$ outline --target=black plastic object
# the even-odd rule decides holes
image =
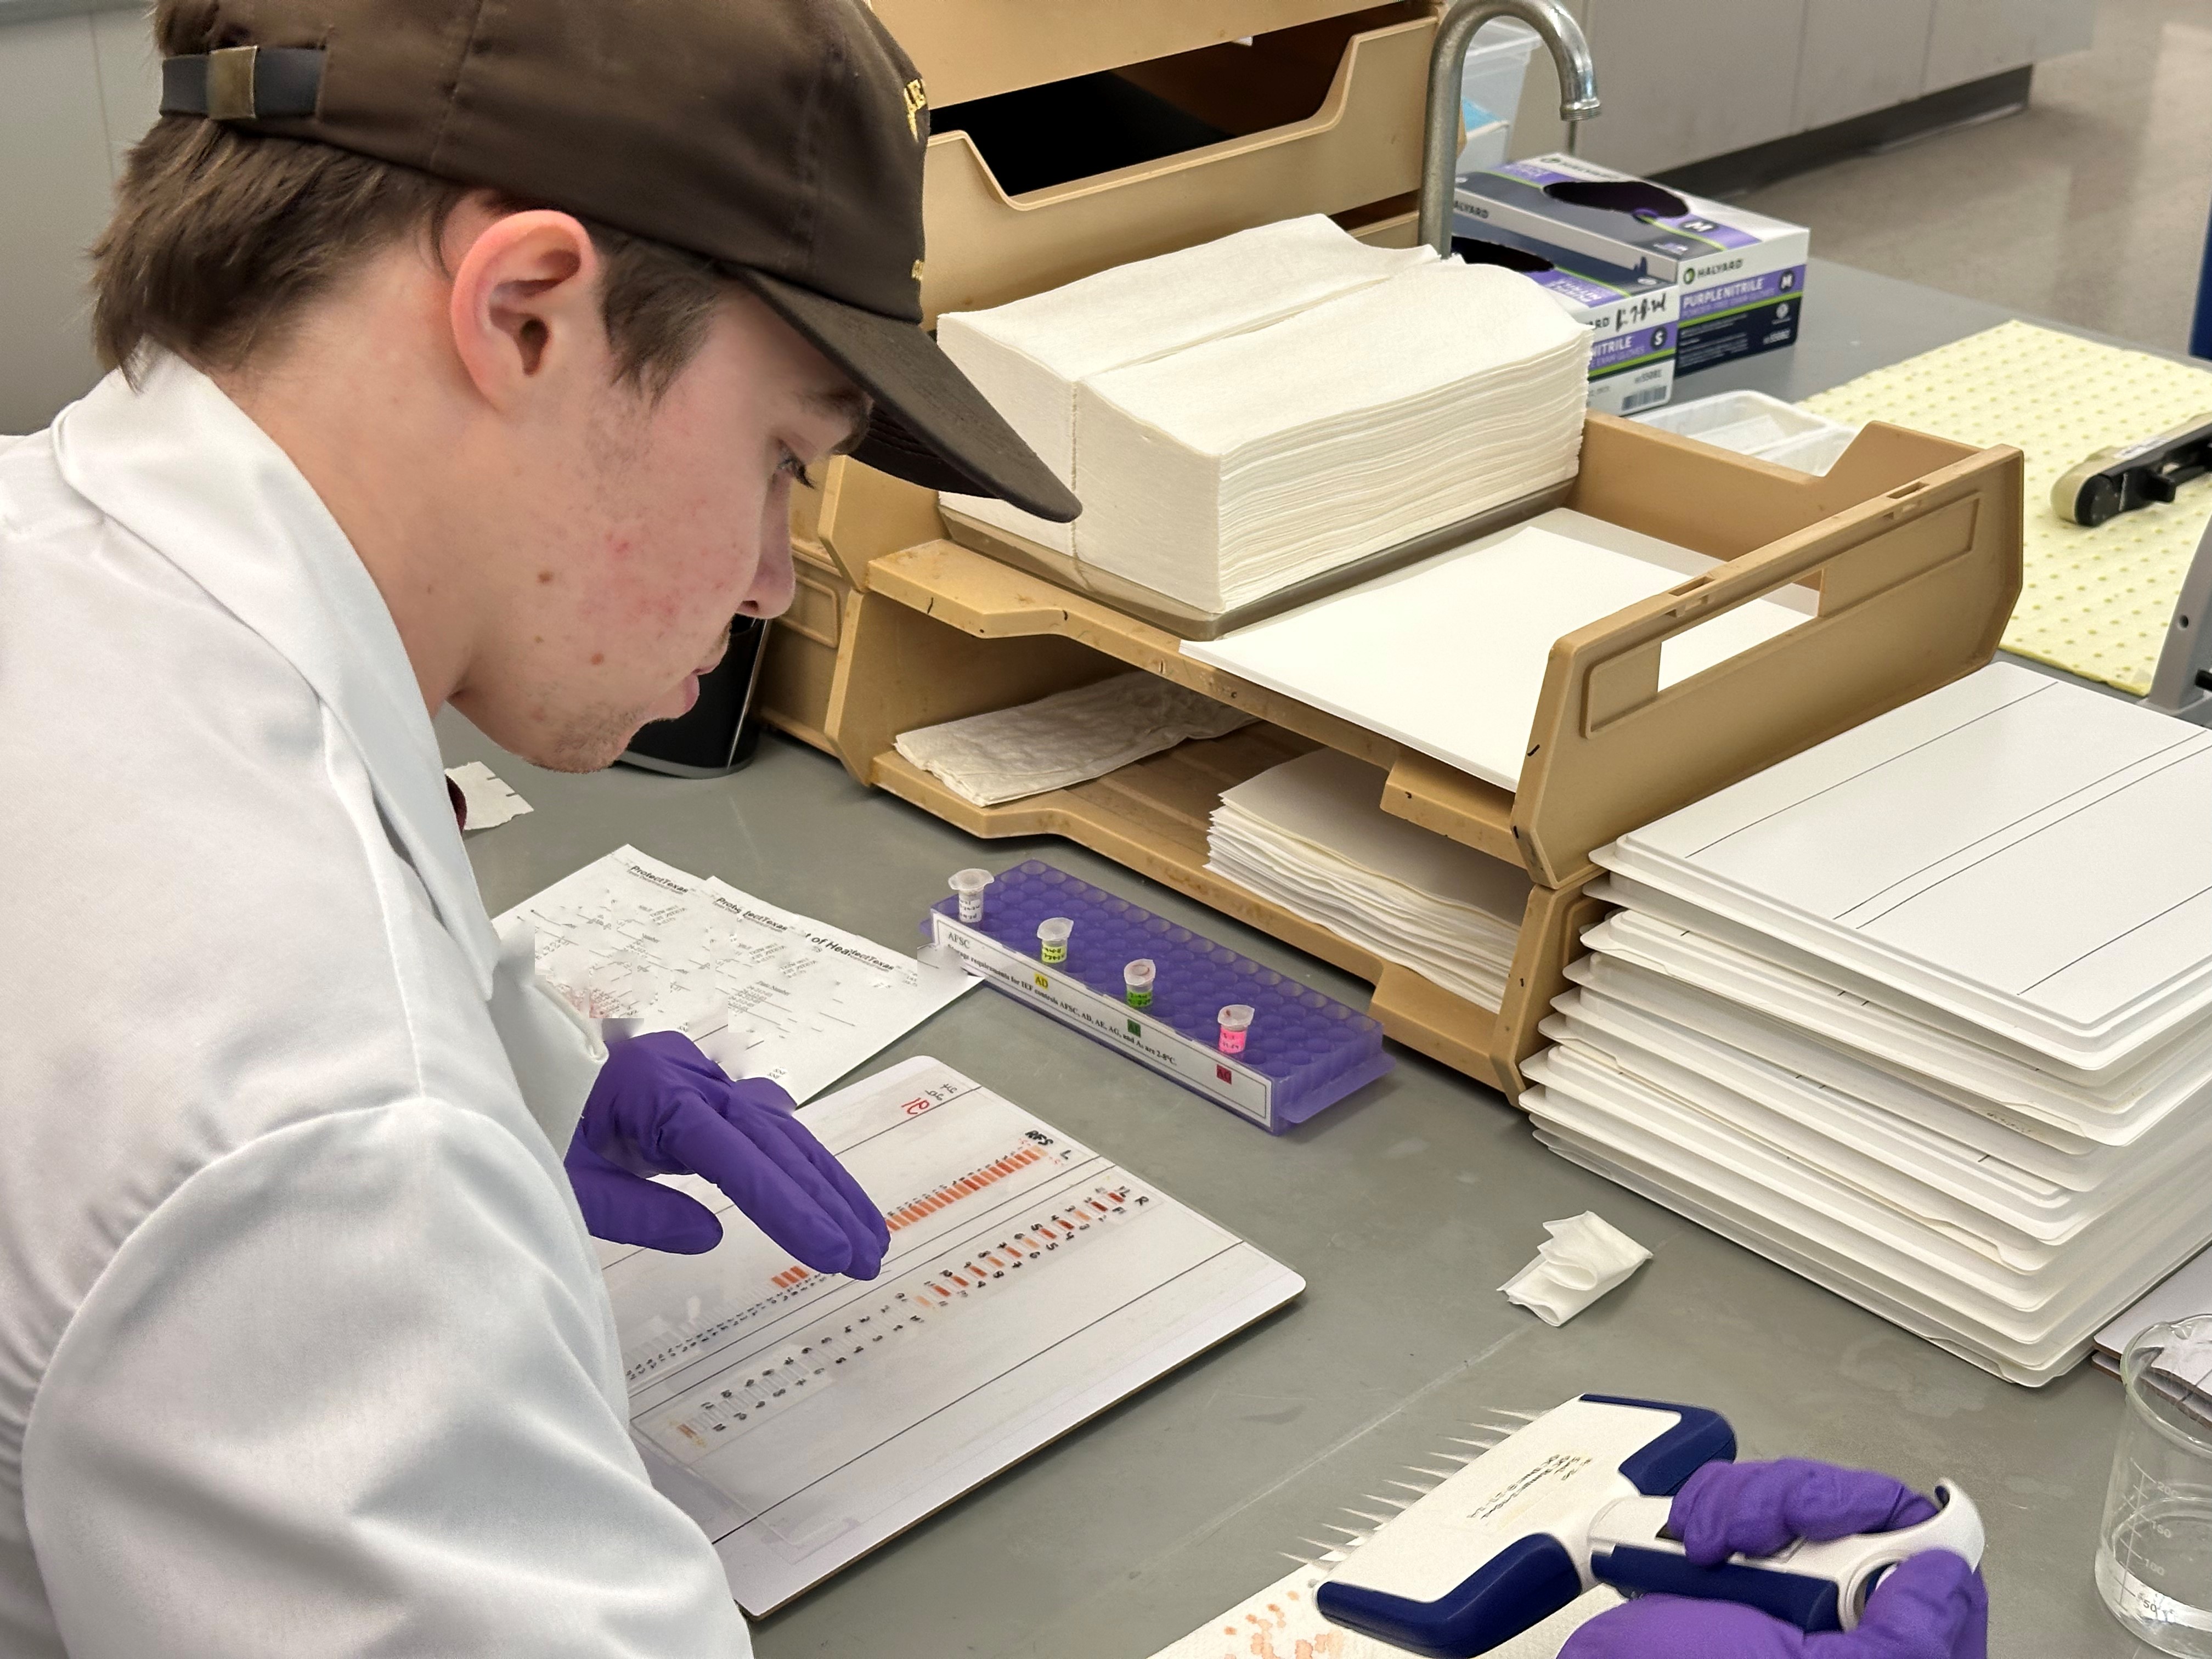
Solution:
[[[646,769],[685,777],[714,777],[732,772],[750,763],[758,742],[759,726],[753,702],[769,623],[757,618],[738,617],[732,623],[728,649],[720,663],[701,680],[698,701],[685,715],[642,726],[621,759],[626,763]]]
[[[2212,471],[2212,420],[2200,415],[2184,425],[2139,442],[2101,450],[2062,476],[2053,486],[2052,506],[2057,514],[2085,527],[2095,527],[2124,513],[2175,500],[2179,486]]]
[[[1644,1496],[1673,1496],[1696,1470],[1710,1462],[1735,1462],[1738,1445],[1731,1426],[1719,1413],[1705,1408],[1639,1398],[1587,1394],[1578,1397],[1589,1402],[1674,1413],[1680,1419],[1676,1425],[1622,1462],[1619,1471]]]
[[[1527,274],[1540,274],[1558,269],[1556,264],[1540,255],[1487,240],[1455,234],[1451,240],[1452,252],[1468,264],[1491,264]]]
[[[1711,1567],[1698,1567],[1677,1553],[1622,1546],[1591,1554],[1592,1574],[1605,1582],[1633,1594],[1662,1594],[1733,1602],[1755,1608],[1808,1633],[1841,1632],[1842,1625],[1838,1587],[1832,1579],[1725,1563]]]
[[[1616,180],[1560,180],[1545,185],[1544,194],[1559,202],[1607,211],[1622,213],[1645,221],[1673,219],[1686,216],[1690,211],[1687,203],[1670,191],[1644,179],[1630,179]]]
[[[1331,1579],[1316,1590],[1316,1607],[1330,1620],[1383,1644],[1432,1659],[1461,1659],[1489,1652],[1571,1604],[1583,1593],[1582,1577],[1569,1552],[1549,1534],[1538,1533],[1520,1538],[1500,1550],[1455,1589],[1434,1602],[1420,1602]]]
[[[1104,70],[1070,80],[991,95],[933,111],[929,123],[933,135],[958,130],[968,133],[1003,191],[1017,195],[1205,147],[1233,136],[1119,76]]]

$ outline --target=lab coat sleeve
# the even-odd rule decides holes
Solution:
[[[484,1115],[419,1100],[336,1114],[271,1133],[191,1174],[125,1242],[58,1345],[25,1432],[25,1498],[38,1564],[71,1659],[321,1659],[321,1656],[530,1656],[530,1659],[739,1659],[750,1647],[714,1551],[696,1525],[652,1488],[603,1386],[618,1364],[594,1264],[545,1164]]]
[[[534,925],[526,917],[512,921],[501,933],[489,1010],[527,1107],[558,1155],[565,1153],[607,1052],[596,1021],[585,1018],[537,976]]]

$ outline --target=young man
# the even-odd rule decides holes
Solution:
[[[428,716],[450,702],[507,749],[549,767],[605,766],[641,722],[687,708],[734,615],[772,615],[787,599],[790,481],[839,449],[920,483],[996,495],[1062,520],[1078,507],[918,329],[923,88],[857,0],[161,0],[165,117],[132,156],[98,261],[96,328],[117,372],[38,435],[0,448],[0,1651],[15,1659],[307,1659],[316,1655],[738,1656],[749,1644],[711,1547],[651,1484],[625,1433],[623,1366],[587,1232],[678,1249],[709,1248],[714,1218],[646,1174],[686,1169],[715,1179],[750,1219],[823,1271],[875,1272],[886,1236],[876,1209],[762,1085],[732,1084],[680,1038],[642,1037],[612,1055],[535,985],[529,939],[492,936],[446,794]],[[1797,1473],[1701,1488],[1698,1548],[1751,1547],[1774,1530],[1875,1525],[1904,1513],[1894,1484]],[[1767,1654],[1778,1625],[1655,1600],[1588,1627],[1588,1653]],[[1967,1659],[1973,1587],[1922,1575],[1914,1609],[1884,1592],[1921,1645],[1849,1650]]]
[[[873,1273],[885,1237],[875,1207],[758,1085],[732,1085],[679,1039],[641,1039],[609,1061],[581,1024],[535,988],[528,941],[494,938],[465,858],[428,718],[450,702],[508,750],[552,768],[604,767],[642,722],[686,709],[735,616],[776,612],[791,592],[786,521],[792,480],[839,450],[921,483],[998,494],[1062,519],[1077,507],[918,327],[924,97],[913,68],[856,0],[163,0],[164,117],[132,156],[97,262],[95,327],[117,372],[38,435],[0,449],[0,1650],[15,1659],[354,1655],[734,1656],[749,1645],[711,1547],[651,1485],[625,1434],[623,1369],[586,1224],[603,1235],[696,1250],[719,1231],[702,1208],[640,1176],[682,1168],[712,1176],[769,1233],[823,1269]]]

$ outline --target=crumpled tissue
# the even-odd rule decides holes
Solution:
[[[991,805],[1090,780],[1194,738],[1217,738],[1249,723],[1255,716],[1139,670],[1020,706],[900,733],[894,741],[898,753],[976,805]]]
[[[1537,1258],[1500,1288],[1510,1300],[1529,1310],[1552,1327],[1560,1326],[1629,1278],[1653,1253],[1591,1212],[1544,1224],[1551,1237],[1540,1246]]]

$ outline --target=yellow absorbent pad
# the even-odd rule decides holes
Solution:
[[[2146,437],[2212,412],[2212,373],[2146,353],[2112,347],[2020,322],[2008,323],[1858,378],[1805,401],[1804,407],[1831,418],[1856,422],[1880,420],[1977,446],[2014,445],[2025,453],[2024,590],[2002,641],[2005,648],[2137,695],[2147,694],[2185,572],[2212,511],[2212,477],[2183,485],[2175,501],[2126,513],[2093,530],[2061,520],[2050,508],[2050,488],[2060,475],[2100,449]]]

